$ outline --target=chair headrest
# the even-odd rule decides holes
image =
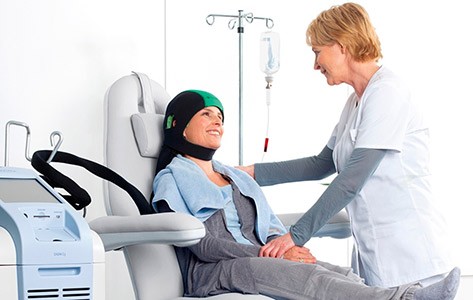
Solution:
[[[161,147],[162,146],[163,136],[162,126],[164,118],[164,115],[151,113],[138,113],[131,116],[131,120],[135,138],[141,156],[151,158],[158,158]]]

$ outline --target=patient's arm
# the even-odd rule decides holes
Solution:
[[[202,238],[200,242],[187,248],[201,260],[207,262],[216,262],[223,260],[232,259],[242,257],[257,257],[260,247],[253,245],[246,245],[238,243],[231,238],[225,226],[225,222],[221,211],[218,211],[204,222],[206,230],[206,235]],[[156,207],[159,212],[173,212],[165,200],[160,200],[156,202]]]
[[[246,257],[257,257],[260,250],[260,246],[242,244],[230,239],[223,236],[217,231],[222,230],[226,230],[223,222],[219,222],[219,218],[223,220],[221,215],[218,211],[204,223],[207,234],[200,242],[187,248],[201,260],[207,262],[219,262],[217,261]],[[316,258],[311,254],[309,249],[304,247],[295,246],[288,250],[284,255],[284,259],[298,262],[309,263],[316,263]]]
[[[255,245],[249,245],[241,244],[233,240],[229,233],[226,229],[222,211],[218,211],[204,222],[207,234],[198,244],[188,247],[200,260],[207,262],[217,262],[221,260],[225,260],[243,257],[257,257],[260,247]]]

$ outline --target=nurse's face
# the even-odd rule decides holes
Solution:
[[[221,143],[221,139],[224,132],[223,125],[223,117],[221,111],[217,107],[211,106],[198,111],[189,122],[184,132],[184,137],[191,143],[212,149],[218,149]]]
[[[328,46],[319,46],[313,45],[312,50],[315,55],[314,70],[319,70],[326,77],[328,85],[337,85],[341,83],[345,82],[345,77],[347,73],[347,57],[346,52],[339,43]]]

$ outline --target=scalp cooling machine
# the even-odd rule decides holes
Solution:
[[[0,168],[0,273],[1,285],[0,298],[4,300],[51,299],[73,299],[78,300],[105,299],[105,257],[103,245],[97,234],[90,229],[85,219],[56,191],[32,170],[21,168],[8,167],[5,161],[5,166]]]

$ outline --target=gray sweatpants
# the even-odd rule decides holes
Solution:
[[[352,272],[350,268],[345,268],[318,261],[315,266],[313,265],[295,262],[289,262],[285,260],[272,259],[271,263],[266,262],[259,257],[250,262],[252,269],[252,276],[259,291],[263,294],[276,299],[295,299],[299,300],[306,299],[319,299],[323,300],[338,299],[342,300],[353,299],[413,299],[413,292],[420,287],[416,285],[405,285],[394,288],[387,288],[371,287],[364,284],[362,279]]]

